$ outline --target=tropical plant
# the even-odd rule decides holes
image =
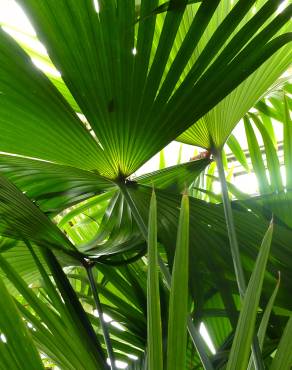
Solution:
[[[290,106],[291,87],[281,76],[287,70],[291,57],[289,25],[292,9],[289,4],[278,12],[281,0],[196,0],[122,0],[18,0],[34,26],[37,35],[25,35],[22,30],[3,22],[0,33],[0,125],[2,134],[0,144],[0,269],[0,369],[41,369],[47,366],[57,366],[62,369],[115,369],[121,360],[128,364],[128,369],[169,370],[192,369],[289,369],[292,364],[290,345],[292,333],[290,288],[292,283],[291,264],[291,222],[289,218],[292,152]],[[259,179],[260,196],[255,198],[238,191],[225,172],[229,164],[223,148],[226,142],[244,170],[253,170]],[[181,164],[181,151],[176,165],[167,168],[163,148],[173,140],[207,149],[204,157]],[[283,122],[286,183],[282,181],[272,118]],[[243,117],[251,162],[247,159],[232,131]],[[134,173],[158,151],[160,155],[159,170],[139,176]],[[209,333],[216,350],[213,354],[199,331],[202,322]],[[262,135],[266,159],[265,164],[251,121]],[[218,176],[222,192],[216,195],[211,189]],[[47,53],[34,45],[45,44]],[[47,66],[42,72],[34,63]]]

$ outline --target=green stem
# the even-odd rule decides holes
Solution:
[[[246,290],[246,283],[244,274],[240,258],[239,248],[235,228],[230,199],[229,198],[227,184],[225,176],[225,172],[223,167],[222,158],[222,153],[220,150],[215,156],[219,177],[220,181],[225,217],[230,244],[235,273],[238,287],[241,298],[243,298]]]
[[[110,366],[112,370],[115,370],[115,359],[113,350],[109,334],[108,326],[104,320],[102,306],[99,297],[94,278],[92,271],[93,265],[90,265],[85,267],[89,280],[96,307],[97,312],[98,314],[101,327],[103,334],[104,339],[110,362]]]
[[[199,332],[193,323],[192,319],[189,314],[187,320],[187,325],[188,331],[195,347],[200,358],[203,366],[205,370],[214,370],[214,368],[205,349],[205,345]],[[119,184],[119,187],[122,193],[131,209],[135,220],[144,238],[147,243],[148,237],[148,231],[147,227],[136,206],[128,191],[126,184]],[[167,289],[170,289],[171,283],[171,275],[167,267],[164,263],[160,255],[158,253],[158,263],[161,271],[166,282]]]
[[[226,223],[230,245],[232,258],[238,287],[240,296],[243,301],[246,289],[246,283],[240,256],[239,248],[236,233],[230,199],[229,200],[228,189],[222,159],[222,150],[219,150],[214,154],[217,166],[221,187],[223,205]],[[253,340],[252,347],[252,351],[255,370],[264,370],[264,366],[257,336],[255,336]]]
[[[61,295],[68,312],[70,321],[72,322],[72,328],[76,330],[83,339],[85,344],[94,357],[97,365],[97,369],[108,369],[104,353],[96,334],[82,305],[78,298],[76,293],[62,267],[52,251],[44,245],[40,245],[39,251],[41,252],[42,256],[48,267],[53,277],[55,283]],[[3,264],[2,260],[1,264]]]

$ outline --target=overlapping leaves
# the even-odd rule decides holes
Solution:
[[[275,12],[280,1],[270,0],[253,16],[251,10],[255,1],[238,0],[233,7],[228,0],[196,3],[183,0],[173,0],[163,5],[159,0],[142,0],[138,9],[132,0],[71,1],[63,0],[57,2],[29,0],[21,1],[36,28],[38,36],[48,49],[51,60],[63,76],[54,82],[59,92],[48,78],[34,67],[27,55],[9,36],[0,30],[0,126],[2,130],[1,151],[33,158],[0,157],[0,170],[9,180],[1,176],[0,233],[5,236],[33,241],[37,245],[70,255],[76,261],[61,259],[67,265],[86,260],[70,240],[90,258],[98,260],[103,280],[95,279],[106,310],[118,320],[125,321],[130,331],[125,344],[118,334],[112,338],[123,356],[132,346],[139,354],[145,345],[145,265],[140,260],[127,268],[124,252],[145,252],[145,244],[133,215],[133,205],[146,226],[152,187],[158,188],[158,238],[165,248],[168,257],[163,259],[175,272],[175,239],[178,222],[180,194],[210,162],[205,160],[178,166],[135,179],[142,185],[124,180],[153,155],[204,115],[261,65],[260,69],[242,84],[210,113],[210,122],[205,118],[194,126],[199,133],[200,145],[207,148],[221,146],[238,120],[286,67],[289,56],[284,46],[290,39],[284,27],[290,16],[291,6],[278,16]],[[204,319],[206,303],[218,293],[231,326],[225,326],[222,337],[216,336],[216,344],[222,351],[238,315],[233,295],[235,284],[227,242],[222,206],[190,199],[190,293],[195,302],[194,321]],[[68,316],[61,299],[55,294],[43,269],[40,273],[47,285],[49,300],[60,308],[70,330],[94,335],[88,319],[53,254],[45,249],[45,255],[56,284],[70,312]],[[265,217],[241,210],[234,212],[246,273],[250,274],[266,222]],[[277,227],[263,295],[267,296],[276,271],[282,268],[284,289],[291,283],[291,258],[287,242],[291,236],[289,228]],[[36,343],[54,358],[63,354],[53,343],[56,337],[61,348],[65,333],[60,321],[51,320],[51,333],[43,329],[38,319],[20,304],[22,315],[32,320],[41,330],[33,335]],[[42,314],[55,315],[33,298],[22,279],[10,269],[7,259],[13,264],[12,253],[23,252],[24,244],[15,248],[10,244],[3,252],[2,265],[22,294]],[[74,204],[106,191],[70,211],[61,222],[69,239],[42,212],[53,215]],[[71,273],[71,281],[75,279],[79,298],[92,307],[92,296],[86,290],[88,282],[77,268],[77,274]],[[77,346],[81,343],[83,358],[94,366],[103,360],[91,354],[92,341],[87,352],[77,334]],[[291,303],[285,294],[279,293],[278,305],[291,309]],[[28,263],[27,276],[33,277],[31,256],[18,261]],[[65,345],[66,356],[73,358],[77,367],[81,360]],[[126,199],[114,183],[105,178],[114,179],[121,188],[125,188],[130,198]],[[243,97],[245,102],[235,110],[232,104]],[[112,271],[104,262],[118,265],[117,271]],[[84,123],[78,118],[74,109],[85,115]],[[275,163],[275,156],[270,154],[270,163]],[[64,357],[60,363],[68,365],[68,359]],[[223,110],[228,116],[220,116]],[[113,255],[121,259],[109,259]],[[289,147],[286,155],[289,162]]]
[[[3,114],[7,116],[7,110],[12,103],[8,80],[15,87],[13,100],[22,110],[21,121],[16,117],[10,122],[15,126],[17,122],[27,125],[30,135],[25,141],[15,134],[21,131],[12,129],[4,136],[11,139],[1,150],[75,165],[88,169],[96,168],[102,175],[113,178],[130,175],[143,163],[211,109],[275,52],[289,41],[289,34],[283,34],[271,40],[289,18],[289,8],[268,24],[264,23],[275,13],[279,1],[268,1],[264,11],[260,11],[253,16],[251,11],[254,1],[238,1],[232,9],[229,1],[204,2],[190,5],[184,0],[172,0],[169,4],[168,11],[160,14],[153,12],[159,5],[159,1],[142,1],[140,8],[140,22],[135,22],[135,1],[98,1],[98,7],[90,0],[81,3],[62,0],[53,6],[49,1],[20,1],[30,16],[39,37],[44,43],[53,62],[100,142],[100,147],[85,129],[72,110],[50,82],[34,71],[29,61],[7,36],[2,35],[2,56],[11,53],[8,64],[4,58],[8,71],[1,70],[5,81],[1,88],[7,102]],[[274,57],[273,62],[278,68],[265,84],[269,85],[286,66],[286,59],[278,52],[282,65]],[[32,115],[46,128],[48,134],[41,134],[33,124]],[[30,92],[35,92],[33,100],[15,93],[29,87]],[[61,109],[67,112],[62,121],[67,123],[60,138]],[[47,153],[42,153],[36,142],[40,143],[47,148]],[[26,78],[16,79],[16,69],[22,73]],[[48,105],[45,98],[51,94],[55,96]],[[225,47],[231,35],[235,38]],[[53,133],[51,120],[56,126]],[[250,20],[245,29],[242,24]],[[53,141],[55,146],[47,144]],[[262,32],[257,35],[259,27]],[[85,155],[86,159],[77,156]]]

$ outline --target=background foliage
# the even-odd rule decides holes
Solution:
[[[290,289],[292,284],[291,226],[292,143],[289,68],[291,57],[291,6],[278,0],[199,1],[119,0],[80,1],[66,0],[18,0],[36,29],[36,35],[24,35],[21,29],[13,29],[4,23],[0,29],[0,126],[2,134],[0,144],[0,292],[0,369],[38,369],[54,366],[64,369],[113,369],[126,363],[129,369],[290,369],[292,362],[290,345],[292,333]],[[182,163],[180,151],[176,165],[167,168],[163,148],[173,140],[208,150],[186,163]],[[237,188],[235,180],[238,172],[256,174],[259,193],[251,195]],[[135,172],[159,151],[160,157],[159,170],[138,176]],[[246,152],[232,132],[238,123],[243,125],[248,147]],[[210,336],[215,352],[201,334],[202,323]],[[47,54],[31,45],[40,41],[46,46]],[[41,62],[51,69],[39,70],[32,61]],[[284,140],[279,140],[277,125],[281,125]],[[215,191],[219,181],[222,190]]]

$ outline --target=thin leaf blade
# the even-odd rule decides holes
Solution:
[[[185,368],[186,354],[187,330],[187,315],[188,293],[188,274],[189,252],[189,202],[187,194],[182,197],[177,239],[176,250],[172,274],[169,309],[168,343],[167,350],[167,370],[174,370]]]
[[[148,342],[148,370],[163,370],[162,341],[161,318],[160,304],[159,283],[157,253],[157,209],[155,193],[153,191],[151,199],[149,214],[148,239],[148,263],[147,286],[147,322],[148,328],[147,332]]]
[[[268,259],[272,237],[273,229],[273,225],[271,224],[264,237],[256,262],[254,269],[252,274],[245,294],[241,311],[236,331],[231,350],[227,367],[227,370],[231,370],[239,368],[244,369],[247,367],[254,330],[254,328],[259,300],[263,283],[266,266]]]

